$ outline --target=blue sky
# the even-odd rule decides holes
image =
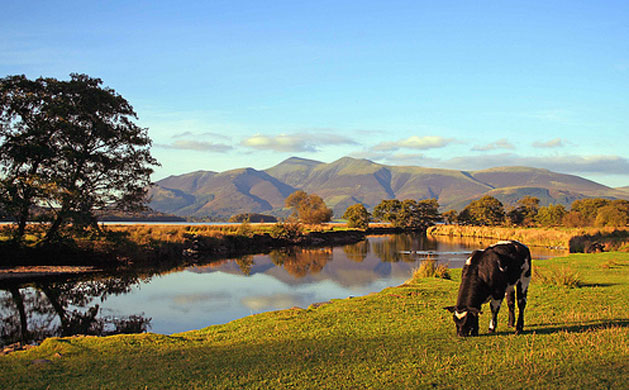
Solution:
[[[584,176],[610,186],[629,186],[629,1],[502,1],[381,1],[271,1],[171,1],[4,1],[0,18],[0,76],[22,74],[66,79],[72,71],[100,78],[131,102],[154,142],[153,153],[163,165],[155,172],[154,179],[201,169],[219,171],[248,166],[263,170],[293,155],[328,162],[347,155],[395,165],[414,165],[470,170],[509,165],[526,165]]]

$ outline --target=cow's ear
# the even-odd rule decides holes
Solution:
[[[474,314],[479,315],[477,314],[482,314],[482,311],[480,309],[474,308],[468,308],[468,311]]]
[[[455,306],[447,306],[449,307],[444,307],[444,309],[452,313],[456,310]]]

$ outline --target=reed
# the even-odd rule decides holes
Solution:
[[[437,260],[429,256],[426,259],[422,260],[419,266],[413,272],[411,280],[415,280],[423,278],[431,278],[431,277],[443,279],[450,280],[451,278],[448,265],[444,264],[437,264]]]
[[[580,274],[569,267],[564,266],[557,268],[551,268],[539,269],[535,274],[534,278],[542,284],[549,286],[554,286],[568,288],[580,288],[583,284]]]
[[[593,227],[581,228],[535,228],[513,227],[477,226],[449,225],[436,225],[428,229],[427,234],[455,237],[491,238],[497,240],[517,240],[530,246],[570,249],[571,252],[585,252],[591,243],[602,242],[606,251],[613,250],[629,251],[629,228],[597,228]]]

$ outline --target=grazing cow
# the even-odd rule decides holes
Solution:
[[[519,313],[515,330],[516,334],[521,333],[524,325],[524,311],[526,304],[527,291],[531,276],[531,258],[529,248],[517,241],[503,241],[495,244],[481,251],[476,249],[467,260],[462,271],[462,277],[456,305],[444,308],[453,313],[453,318],[457,328],[457,335],[464,337],[470,335],[474,336],[478,335],[478,316],[481,312],[481,305],[490,301],[492,316],[489,326],[489,332],[493,334],[497,325],[497,316],[503,299],[506,294],[509,313],[509,326],[513,327],[515,323],[515,307],[516,289]]]

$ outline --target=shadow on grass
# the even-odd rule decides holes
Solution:
[[[584,322],[569,324],[535,324],[528,328],[525,328],[522,334],[542,334],[540,335],[552,334],[561,332],[570,333],[581,333],[593,330],[598,330],[616,327],[624,328],[629,327],[629,319],[612,319],[614,320]],[[479,337],[498,336],[513,334],[515,330],[504,330],[493,333],[487,333],[479,334]]]
[[[579,285],[580,288],[584,288],[601,287],[609,287],[619,285],[619,283],[584,283]]]

